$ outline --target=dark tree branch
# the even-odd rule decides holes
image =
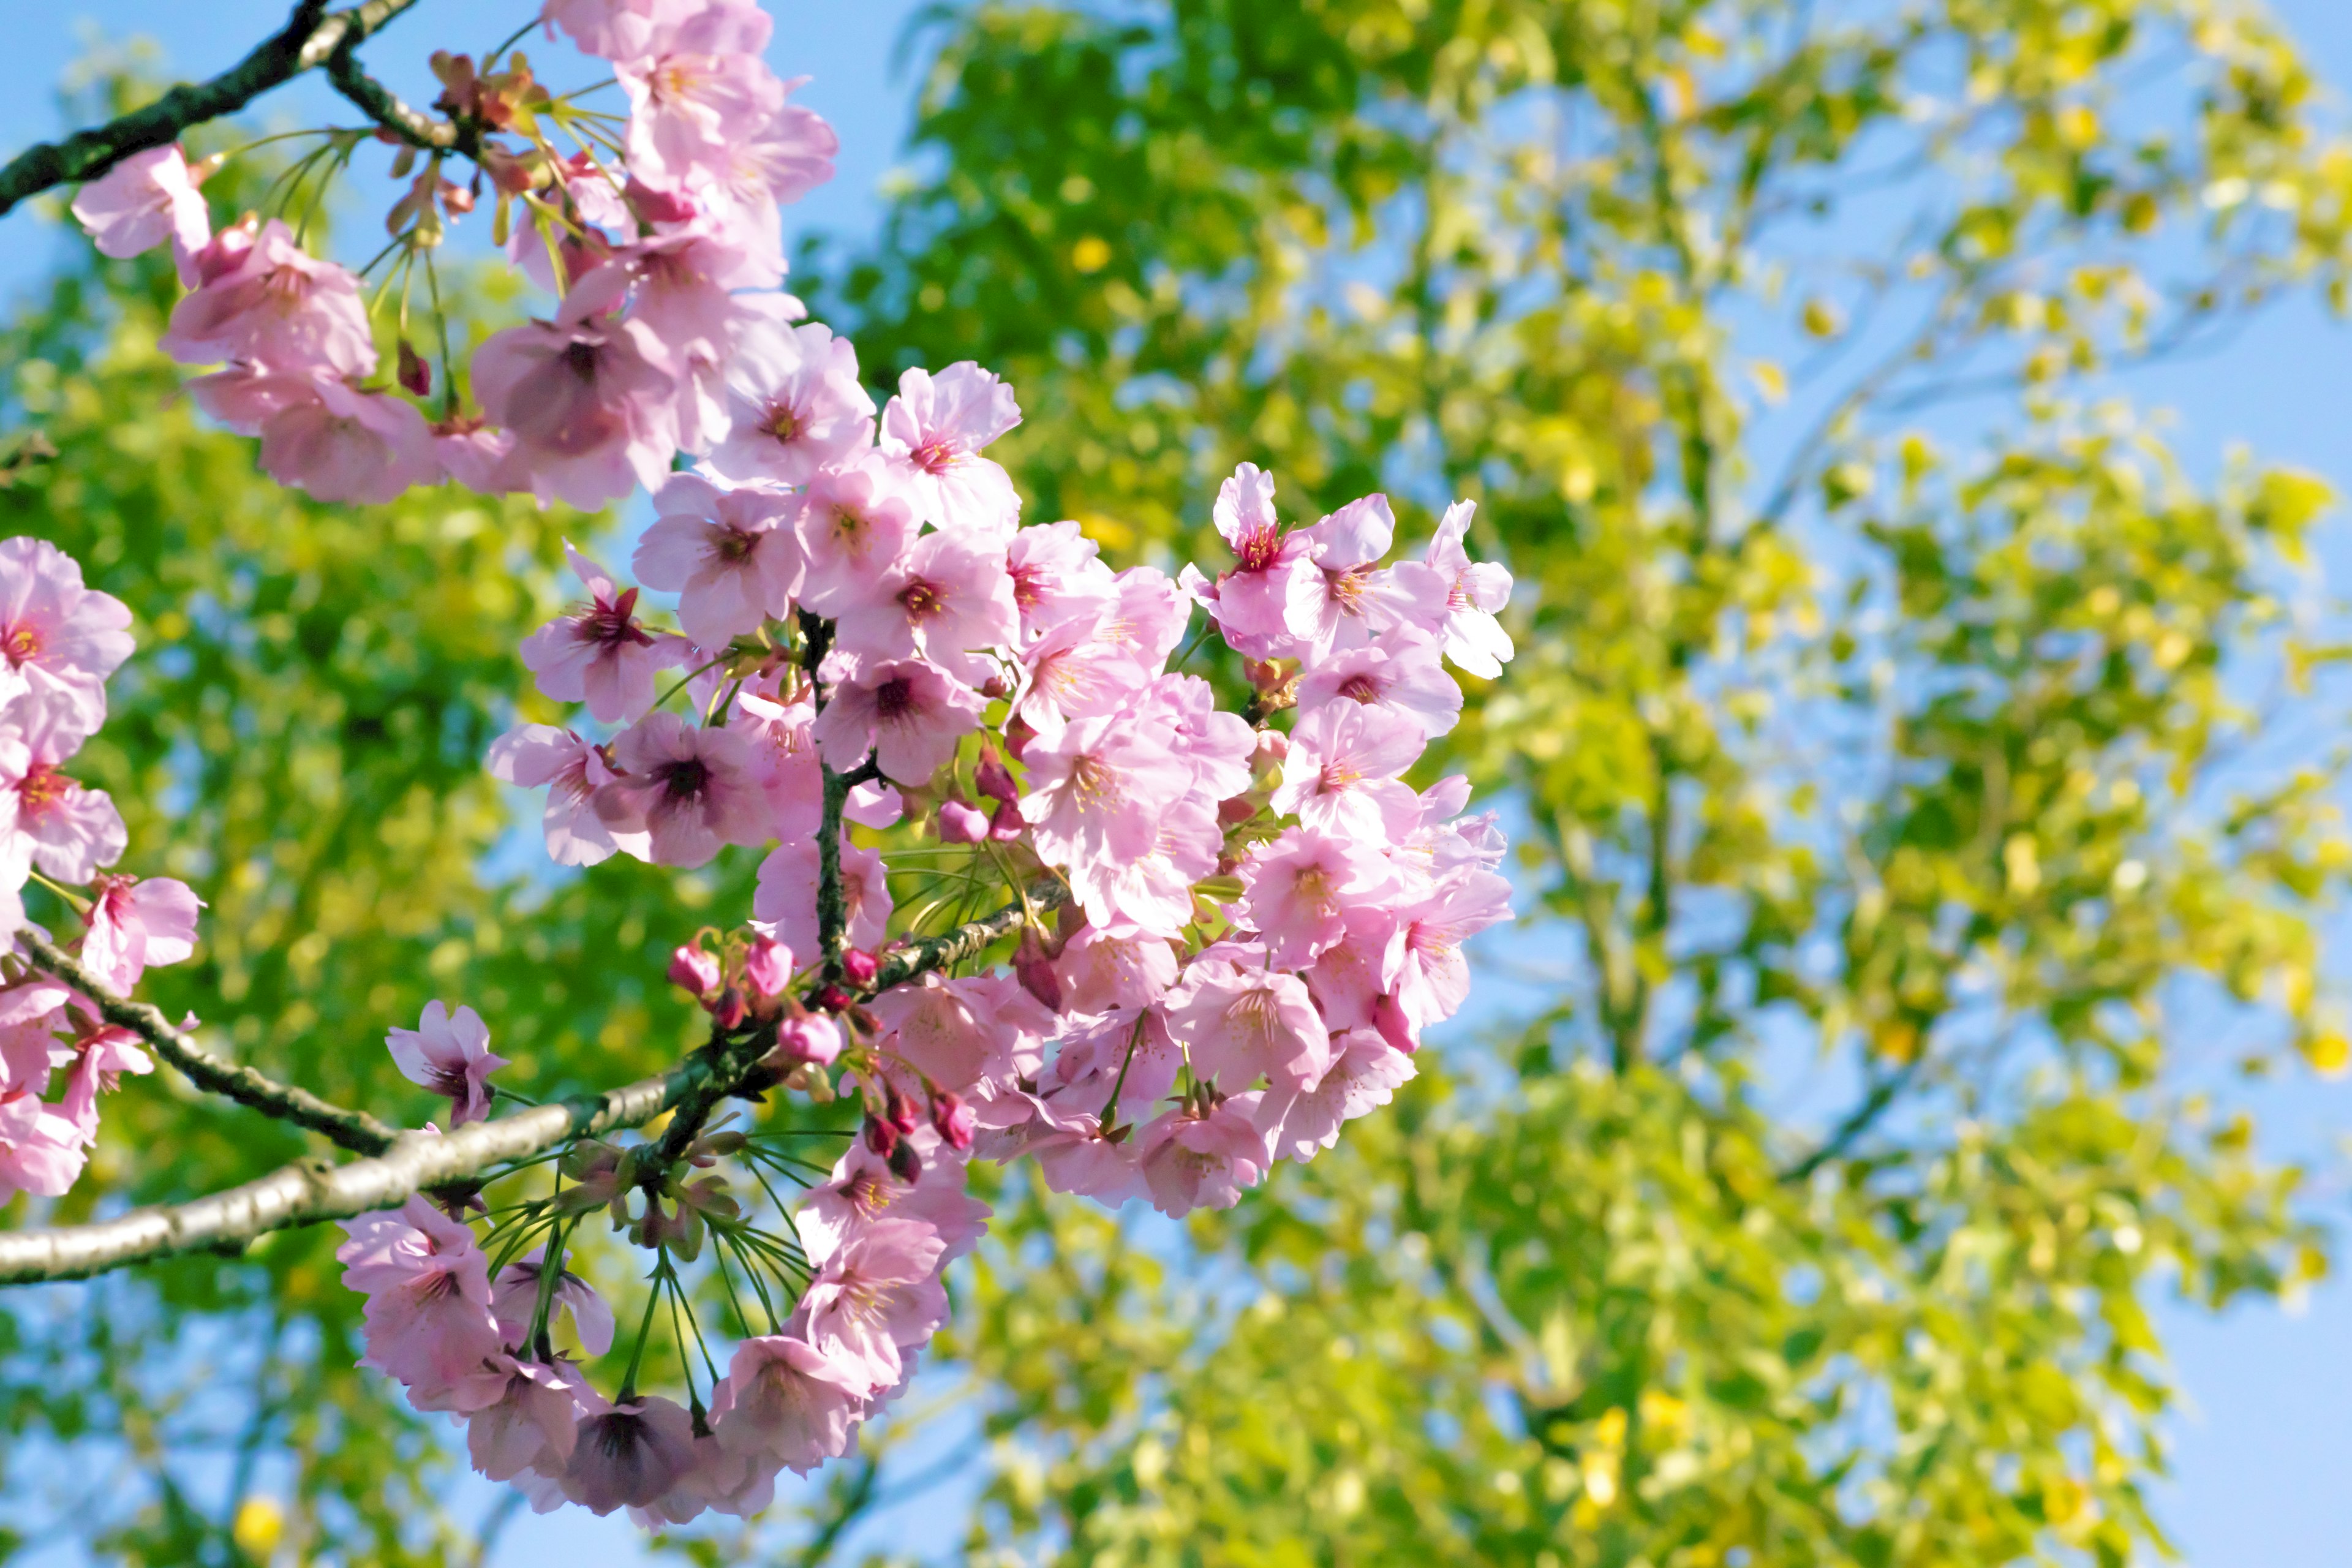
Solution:
[[[68,955],[28,928],[17,934],[16,944],[33,966],[64,982],[94,1002],[106,1021],[133,1033],[199,1088],[276,1118],[320,1133],[343,1148],[363,1155],[381,1155],[391,1150],[402,1133],[366,1112],[335,1105],[297,1087],[282,1084],[249,1067],[225,1061],[205,1050],[153,1005],[116,996]]]
[[[191,127],[234,113],[257,97],[343,54],[415,4],[415,0],[374,0],[329,14],[324,0],[299,0],[286,26],[226,71],[203,83],[177,85],[152,103],[98,127],[77,132],[58,142],[36,144],[0,169],[0,216],[42,190],[96,178],[130,154],[170,143]]]
[[[326,64],[327,74],[335,89],[378,124],[411,146],[430,152],[457,153],[471,158],[479,156],[479,128],[469,121],[438,119],[412,108],[360,68],[354,50],[361,37],[355,35],[348,37],[331,53]]]
[[[1881,1078],[1819,1148],[1780,1173],[1780,1181],[1799,1184],[1810,1178],[1824,1165],[1845,1156],[1918,1075],[1926,1058],[1924,1039],[1912,1058],[1898,1069]]]
[[[1032,884],[1025,896],[1025,903],[1018,902],[933,937],[908,942],[885,955],[873,982],[860,993],[868,997],[931,971],[945,969],[980,953],[995,942],[1018,931],[1033,912],[1042,914],[1056,910],[1067,901],[1071,893],[1066,883],[1048,878]]]

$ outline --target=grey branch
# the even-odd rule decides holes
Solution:
[[[0,169],[0,216],[28,197],[56,186],[96,178],[132,153],[170,143],[189,128],[236,112],[256,98],[342,55],[415,4],[415,0],[374,0],[330,14],[325,0],[299,0],[286,26],[228,70],[204,82],[176,85],[154,102],[102,125],[76,132],[58,142],[36,144]]]
[[[224,1060],[209,1053],[152,1005],[115,995],[62,951],[28,929],[18,933],[17,944],[36,967],[61,980],[94,1001],[107,1022],[131,1031],[199,1088],[321,1134],[341,1146],[362,1155],[381,1155],[393,1149],[402,1133],[366,1112],[337,1106],[299,1088],[280,1083],[249,1067]]]

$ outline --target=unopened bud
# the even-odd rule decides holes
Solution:
[[[867,1147],[876,1154],[887,1158],[892,1154],[900,1143],[899,1132],[890,1123],[870,1113],[865,1118],[864,1137]]]
[[[1034,927],[1026,927],[1012,961],[1018,982],[1029,994],[1050,1010],[1059,1014],[1063,1004],[1061,981]]]
[[[624,198],[638,217],[646,223],[686,222],[695,217],[697,209],[693,202],[682,195],[655,189],[632,174],[624,188]]]
[[[952,1092],[942,1092],[932,1100],[930,1110],[932,1125],[943,1141],[957,1151],[969,1150],[972,1144],[976,1118],[972,1109]]]
[[[754,939],[746,954],[743,966],[744,982],[755,995],[764,998],[772,998],[782,994],[789,984],[793,966],[791,950],[772,937],[759,936]]]
[[[886,1102],[886,1112],[889,1124],[900,1134],[912,1134],[921,1124],[922,1119],[911,1099],[899,1089],[892,1089],[888,1093]]]
[[[839,1057],[843,1043],[840,1026],[830,1017],[818,1014],[802,1014],[783,1019],[778,1029],[779,1050],[795,1062],[829,1065]]]
[[[865,950],[851,948],[842,953],[839,964],[845,976],[854,984],[862,986],[871,984],[878,974],[879,962],[875,954]]]
[[[403,338],[397,345],[397,361],[396,380],[403,388],[415,396],[425,397],[431,390],[432,375],[430,363],[417,354],[408,342]]]
[[[1289,736],[1279,731],[1265,730],[1257,732],[1254,760],[1262,763],[1279,764],[1286,759],[1289,743]]]
[[[900,1141],[890,1152],[887,1158],[889,1169],[901,1180],[911,1185],[918,1183],[921,1170],[920,1156],[910,1142]]]
[[[828,984],[820,989],[812,999],[815,1006],[828,1012],[839,1013],[854,1005],[854,998],[839,985]]]
[[[718,960],[698,943],[683,944],[673,952],[667,970],[667,978],[672,983],[699,997],[706,996],[717,987],[720,979],[720,968]]]
[[[992,839],[1001,842],[1010,842],[1018,839],[1025,830],[1027,825],[1016,803],[1006,801],[999,804],[991,819],[989,836]]]
[[[742,991],[738,987],[730,985],[726,988],[710,1008],[713,1020],[720,1029],[732,1030],[740,1027],[748,1016],[748,1006]]]
[[[980,842],[989,835],[990,818],[977,808],[962,800],[951,799],[942,803],[939,812],[940,836],[944,842],[953,844],[972,844]]]
[[[983,752],[975,769],[975,783],[980,794],[1001,802],[1016,803],[1019,797],[1018,786],[1001,759],[992,749]]]
[[[1231,827],[1248,821],[1257,815],[1259,805],[1244,795],[1237,795],[1222,801],[1218,805],[1217,819],[1221,826]]]

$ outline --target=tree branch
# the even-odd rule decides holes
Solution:
[[[94,179],[131,154],[169,143],[191,127],[236,112],[254,99],[324,63],[375,32],[414,4],[415,0],[373,0],[328,15],[325,0],[299,0],[286,26],[226,71],[202,83],[177,85],[152,103],[98,127],[76,132],[58,142],[36,144],[0,169],[0,216],[26,198],[55,186]]]
[[[1819,1148],[1780,1173],[1780,1181],[1792,1184],[1806,1181],[1826,1163],[1843,1157],[1879,1119],[1917,1075],[1926,1059],[1925,1040],[1920,1041],[1913,1058],[1895,1071],[1883,1076]]]
[[[414,109],[361,68],[354,52],[361,36],[350,35],[331,53],[326,63],[327,77],[338,91],[373,121],[412,146],[430,152],[455,152],[468,157],[479,157],[479,128],[469,121],[441,120]]]
[[[74,959],[28,928],[17,933],[16,945],[35,967],[60,980],[93,1001],[107,1022],[131,1031],[200,1089],[221,1095],[260,1112],[320,1133],[343,1148],[363,1155],[380,1155],[391,1150],[403,1133],[366,1112],[335,1105],[297,1087],[282,1084],[247,1066],[228,1062],[209,1053],[152,1005],[116,996]]]
[[[946,968],[982,952],[994,942],[1019,930],[1033,910],[1040,914],[1058,909],[1071,897],[1066,884],[1048,877],[1030,885],[1024,903],[1017,902],[936,936],[908,942],[886,954],[871,984],[861,989],[861,995],[871,996],[930,971]]]

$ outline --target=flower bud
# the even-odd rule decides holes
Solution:
[[[793,966],[791,950],[772,937],[761,936],[755,938],[747,952],[743,965],[743,981],[754,994],[762,998],[773,998],[782,994],[789,984]]]
[[[1257,815],[1260,806],[1244,795],[1225,799],[1218,805],[1217,819],[1221,826],[1231,827],[1248,821]]]
[[[697,942],[682,945],[674,951],[667,970],[669,981],[698,997],[705,997],[717,988],[720,979],[720,968],[717,959]]]
[[[887,1158],[889,1168],[898,1178],[911,1185],[918,1182],[921,1170],[920,1156],[910,1142],[901,1141],[891,1150]]]
[[[975,844],[988,837],[990,818],[971,805],[958,799],[950,799],[942,804],[939,812],[940,836],[944,842],[954,844]]]
[[[1050,1010],[1058,1013],[1062,1010],[1063,1001],[1060,978],[1034,927],[1025,927],[1012,962],[1016,977],[1024,989]]]
[[[854,1000],[848,993],[838,985],[828,984],[817,992],[813,1000],[816,1006],[828,1012],[839,1013],[853,1005]]]
[[[685,222],[696,216],[696,204],[682,195],[657,190],[645,184],[633,174],[628,179],[623,192],[624,199],[637,216],[646,223]]]
[[[886,1104],[886,1115],[890,1125],[900,1134],[912,1134],[921,1124],[922,1120],[911,1099],[901,1090],[893,1088],[887,1094]]]
[[[1019,797],[1018,787],[1002,760],[992,748],[983,752],[975,769],[975,784],[982,795],[1005,804],[1016,804]]]
[[[784,1056],[797,1062],[829,1065],[838,1058],[843,1044],[840,1027],[832,1018],[820,1014],[801,1014],[782,1019],[778,1031],[779,1048]]]
[[[1003,842],[1017,840],[1025,830],[1027,826],[1016,803],[1008,801],[1000,804],[992,816],[989,836],[993,840]]]
[[[397,343],[396,379],[403,389],[420,398],[430,394],[432,376],[430,363],[419,356],[404,338]]]
[[[864,1122],[864,1138],[868,1149],[877,1155],[887,1158],[901,1145],[898,1131],[886,1121],[868,1113]]]
[[[861,986],[870,984],[878,974],[879,962],[873,952],[853,948],[845,951],[841,957],[840,963],[843,973],[854,984]]]
[[[711,1014],[715,1024],[721,1029],[731,1030],[740,1027],[748,1016],[748,1005],[740,987],[729,985],[711,1006]]]
[[[972,1109],[952,1092],[942,1092],[933,1099],[930,1108],[931,1124],[945,1142],[958,1151],[967,1151],[972,1145],[976,1118]]]

